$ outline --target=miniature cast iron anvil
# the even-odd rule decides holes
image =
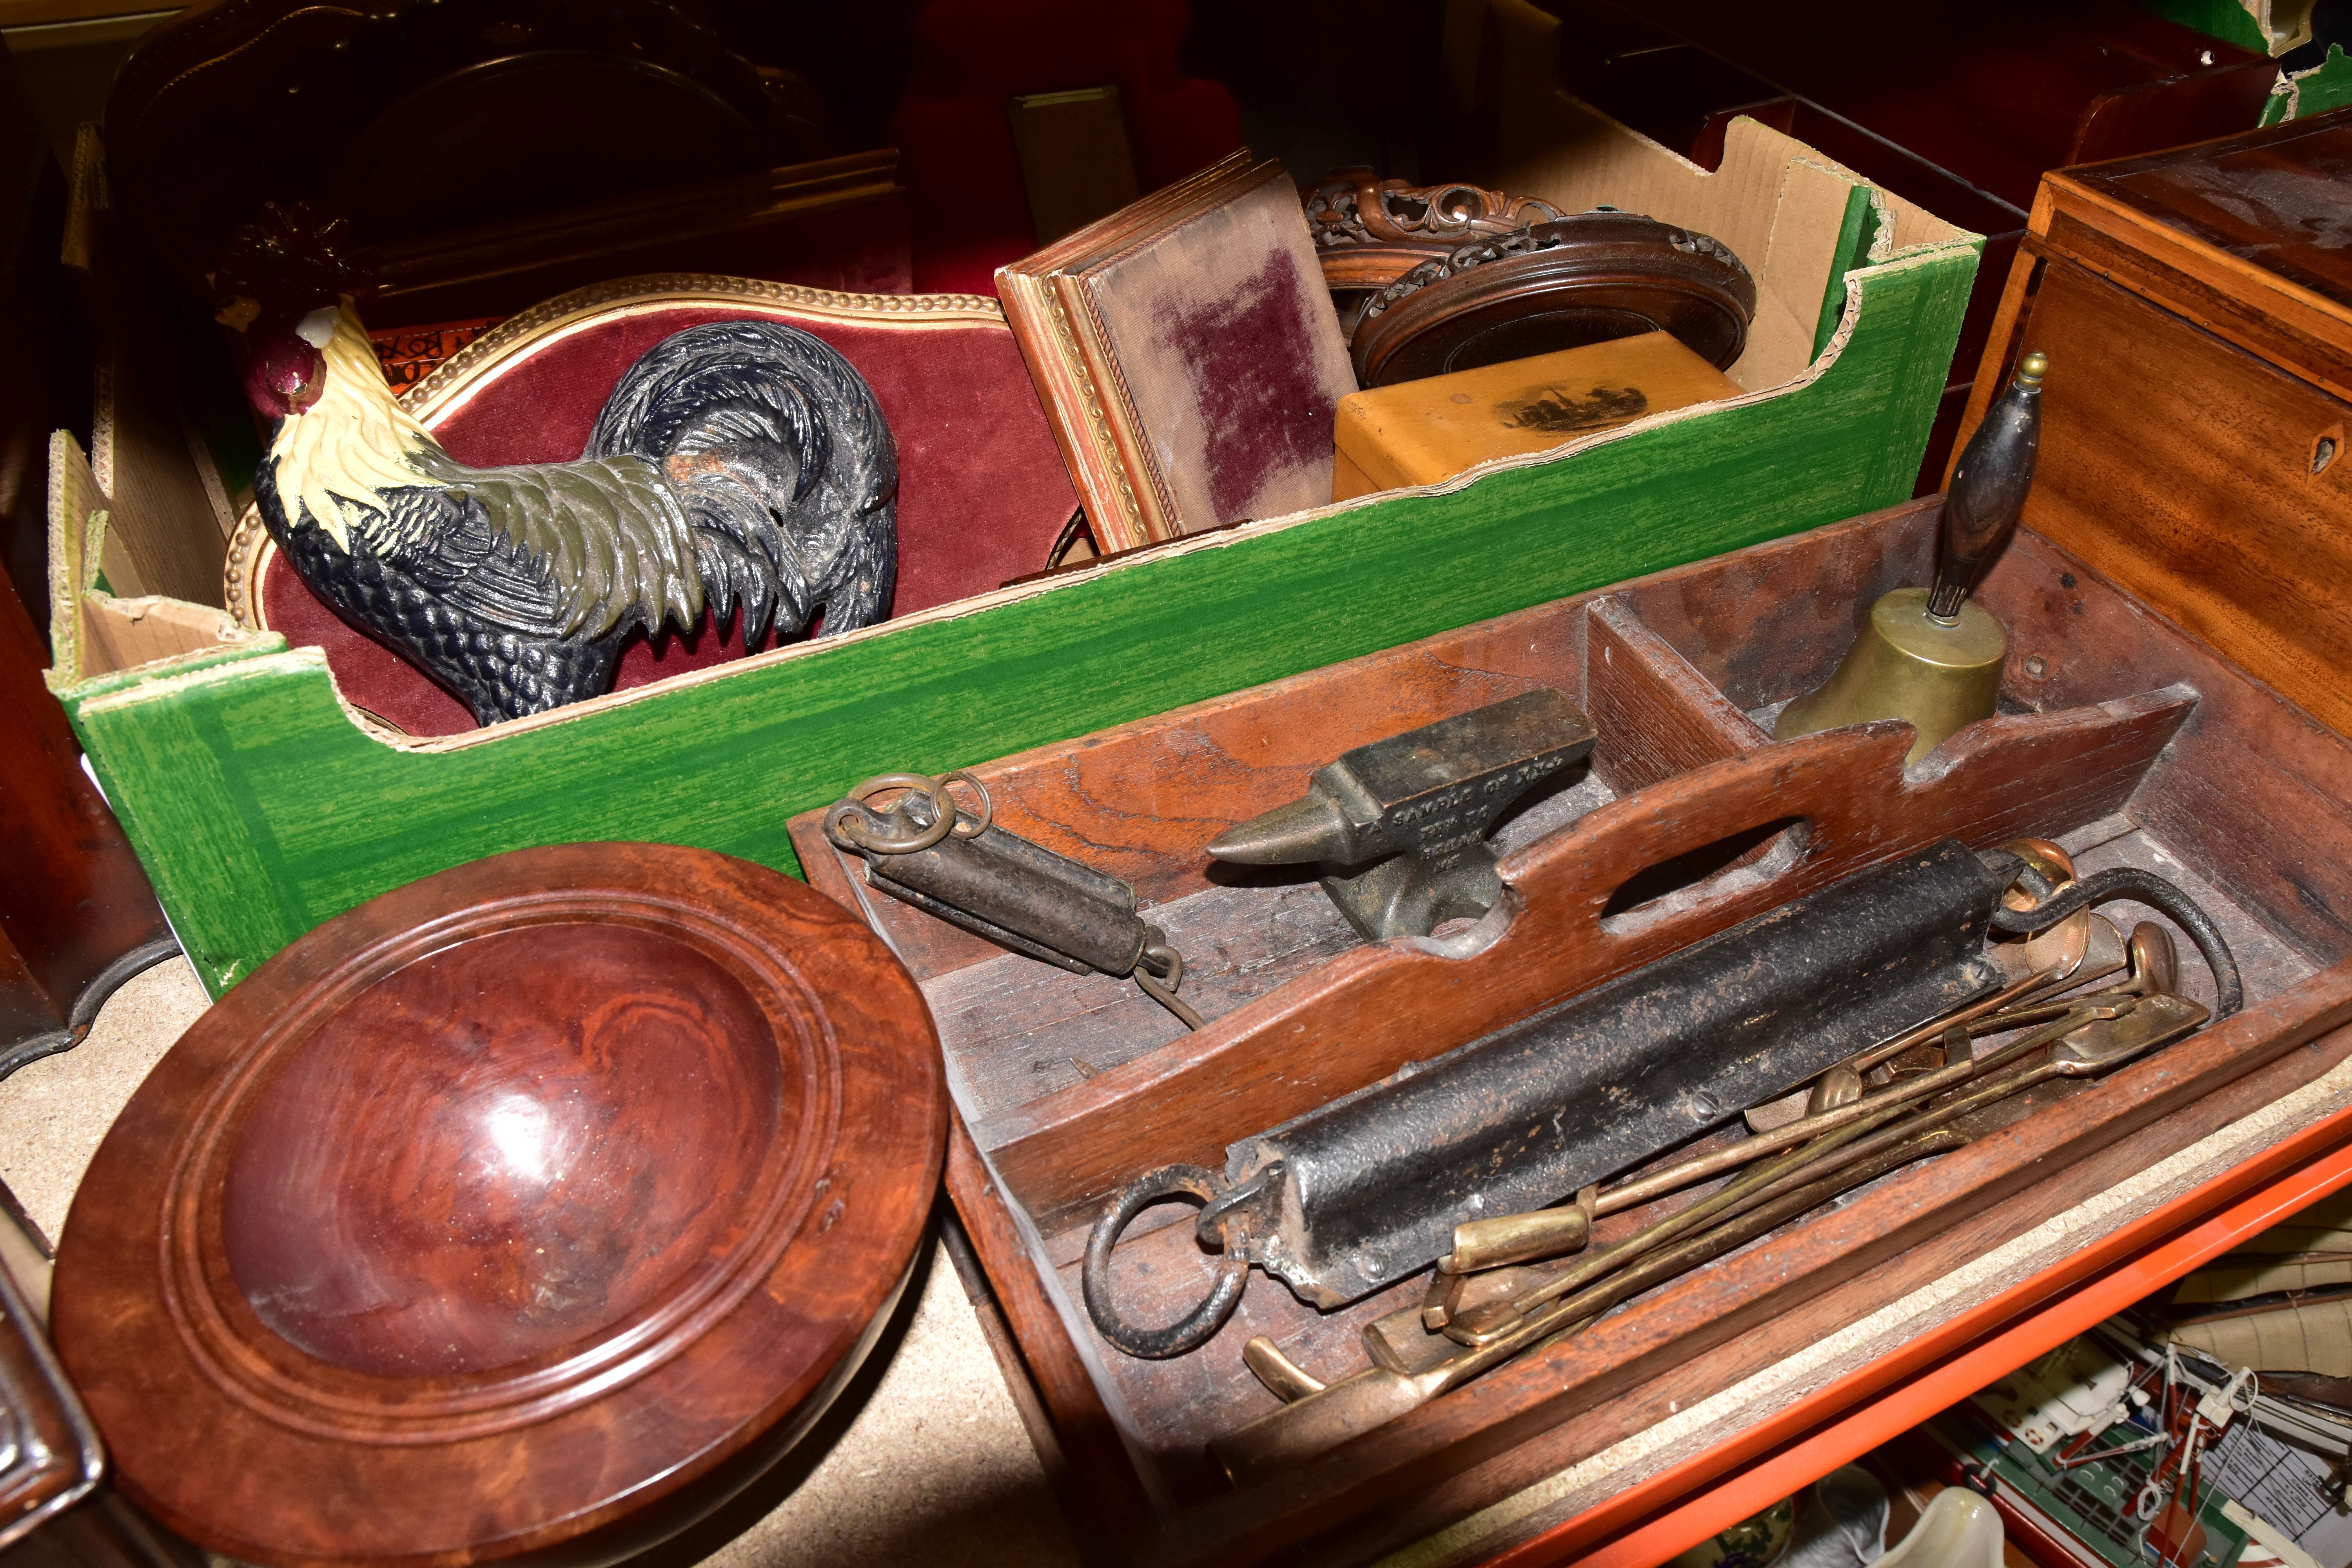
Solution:
[[[1229,829],[1206,847],[1212,858],[1249,865],[1318,864],[1323,886],[1357,931],[1369,941],[1430,933],[1441,921],[1484,915],[1501,895],[1496,852],[1485,840],[1500,815],[1535,785],[1589,755],[1596,734],[1587,716],[1557,689],[1539,689],[1349,752],[1313,775],[1307,795]]]

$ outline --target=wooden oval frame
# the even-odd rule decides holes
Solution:
[[[1359,380],[1367,389],[1473,366],[1432,368],[1411,357],[1425,339],[1448,342],[1469,323],[1493,325],[1569,307],[1622,310],[1673,332],[1719,370],[1729,367],[1744,352],[1757,305],[1753,279],[1742,264],[1719,258],[1720,243],[1689,235],[1687,246],[1675,242],[1685,233],[1668,225],[1625,215],[1632,221],[1595,224],[1585,233],[1575,217],[1549,226],[1567,230],[1570,239],[1545,248],[1496,258],[1434,279],[1356,327],[1349,347]],[[1711,351],[1688,335],[1693,320],[1737,329]],[[1410,374],[1392,376],[1390,366],[1402,360]]]

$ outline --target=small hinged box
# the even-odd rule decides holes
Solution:
[[[1383,490],[1435,483],[1491,459],[1533,454],[1652,415],[1740,395],[1739,385],[1668,332],[1659,331],[1356,393],[1337,405],[1332,500],[1336,501]]]

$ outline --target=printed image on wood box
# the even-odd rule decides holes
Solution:
[[[1741,395],[1739,386],[1667,332],[1656,331],[1354,394],[1341,400],[1337,410],[1332,500],[1339,500],[1381,490],[1437,482],[1492,459],[1547,451],[1582,436],[1615,428],[1632,420]]]
[[[141,663],[106,654],[133,640],[93,634],[61,650],[48,678],[206,984],[217,990],[333,913],[447,866],[534,844],[617,838],[680,843],[795,869],[785,817],[835,798],[882,757],[931,773],[1099,728],[1886,504],[1908,495],[1948,367],[1979,241],[1758,123],[1734,124],[1721,170],[1711,174],[1569,98],[1515,61],[1549,51],[1557,24],[1518,0],[1496,0],[1495,58],[1507,104],[1496,184],[1573,212],[1613,203],[1717,238],[1746,260],[1759,290],[1746,353],[1726,373],[1743,394],[1691,412],[1645,417],[1410,492],[1329,504],[1328,477],[1288,514],[1010,589],[996,585],[1039,568],[1070,512],[1070,482],[1011,333],[992,301],[669,282],[505,321],[409,391],[410,405],[464,461],[577,456],[583,429],[625,365],[673,324],[739,312],[811,321],[873,384],[900,448],[902,568],[895,617],[877,626],[692,668],[648,644],[642,682],[548,715],[463,730],[437,688],[407,685],[446,722],[394,711],[388,686],[363,682],[351,658],[394,656],[322,624],[291,632],[266,570],[248,597],[273,629],[218,628],[222,616],[94,595],[89,574],[57,563],[52,590],[72,623],[172,628]],[[100,489],[78,503],[130,526],[127,499]],[[1476,60],[1464,60],[1465,97],[1479,91]]]

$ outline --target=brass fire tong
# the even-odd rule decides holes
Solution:
[[[1214,1440],[1212,1451],[1237,1483],[1291,1468],[1380,1426],[1513,1358],[1576,1332],[1617,1304],[1738,1247],[1823,1203],[1912,1161],[1968,1142],[1950,1123],[2054,1078],[2095,1076],[2190,1033],[2208,1021],[2208,1009],[2177,994],[2179,964],[2168,932],[2143,921],[2126,945],[2088,905],[2102,897],[2129,896],[2153,903],[2188,931],[2214,976],[2221,1016],[2235,1011],[2243,994],[2233,960],[2209,918],[2176,889],[2136,869],[2109,872],[2054,889],[2031,853],[2006,857],[2033,896],[2025,908],[2004,910],[2011,930],[2065,932],[2049,966],[2029,971],[1995,994],[1857,1054],[1817,1079],[1804,1115],[1774,1130],[1607,1189],[1585,1188],[1571,1205],[1460,1225],[1422,1303],[1377,1319],[1362,1334],[1371,1365],[1328,1386],[1297,1366],[1262,1336],[1244,1346],[1244,1361],[1285,1405]],[[1717,1191],[1601,1251],[1546,1268],[1523,1265],[1582,1247],[1596,1218],[1638,1206],[1744,1165],[1752,1167]],[[2113,971],[2084,959],[2101,949],[2125,951],[2131,974],[2123,984],[2063,998],[2053,992]],[[1941,1063],[1872,1090],[1862,1078],[1934,1044]],[[1971,1040],[2026,1028],[1979,1058]]]

